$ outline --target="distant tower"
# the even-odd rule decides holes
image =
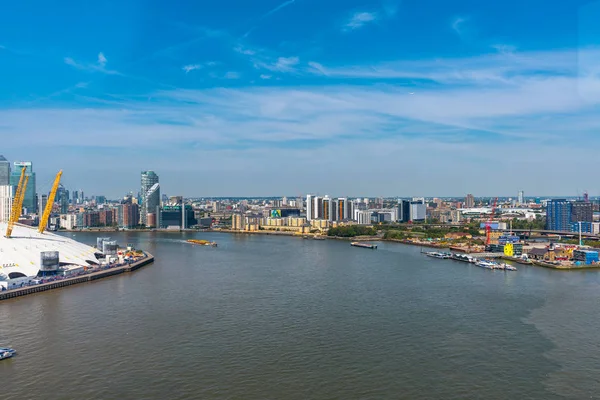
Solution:
[[[585,203],[589,202],[589,195],[587,191],[585,192],[584,193],[584,202],[587,202]]]
[[[147,221],[147,214],[156,212],[156,206],[160,204],[160,188],[155,188],[152,194],[156,197],[154,199],[154,203],[149,208],[147,199],[148,193],[154,185],[159,183],[159,178],[157,174],[153,171],[143,171],[141,174],[141,191],[140,189],[141,197],[141,210],[140,221],[142,225],[146,225]],[[158,202],[156,199],[158,196]]]
[[[10,162],[6,160],[5,156],[0,155],[0,186],[9,185],[10,185],[10,175],[11,171]]]
[[[465,198],[465,208],[473,208],[475,205],[475,200],[473,195],[471,194],[467,194],[467,195]]]
[[[524,191],[519,191],[518,194],[518,204],[520,204],[520,205],[525,203],[524,200]]]

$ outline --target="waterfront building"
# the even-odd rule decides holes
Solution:
[[[410,203],[408,200],[404,200],[400,199],[402,200],[398,200],[398,222],[401,222],[406,223],[410,221]]]
[[[301,227],[307,224],[307,219],[304,217],[289,217],[288,220],[287,225],[291,227]]]
[[[313,205],[312,212],[313,210],[313,215],[311,219],[322,219],[324,214],[323,207],[323,198],[319,196],[314,196],[313,199]]]
[[[76,214],[61,214],[60,217],[60,221],[59,223],[61,228],[63,228],[67,230],[72,230],[76,228],[77,226],[77,221]]]
[[[423,200],[418,200],[414,201],[410,201],[410,221],[425,221],[426,217],[426,205]]]
[[[349,203],[347,198],[338,198],[336,202],[337,206],[337,211],[335,220],[339,221],[343,221],[344,220],[349,219],[350,215],[348,214],[350,210],[349,209]]]
[[[312,218],[313,220],[313,196],[311,195],[307,195],[306,198],[306,215],[307,221],[310,221]]]
[[[475,206],[475,200],[473,195],[471,194],[467,194],[467,195],[465,198],[465,202],[464,207],[467,208],[474,208]]]
[[[160,183],[156,183],[145,193],[145,201],[142,207],[142,212],[146,212],[146,216],[142,216],[143,221],[145,221],[143,225],[147,225],[147,215],[151,213],[160,214]]]
[[[164,206],[160,211],[160,221],[156,220],[157,224],[160,222],[159,228],[171,228],[186,229],[197,225],[198,221],[195,217],[192,205],[183,205],[184,209],[182,209],[182,205]]]
[[[334,216],[333,211],[333,202],[331,198],[327,195],[323,198],[323,219],[330,220],[328,221],[333,221]]]
[[[373,213],[372,211],[368,210],[355,210],[355,215],[354,220],[356,220],[358,224],[363,225],[370,225],[371,223],[371,217]]]
[[[26,167],[26,171],[25,175],[29,177],[27,186],[23,202],[23,208],[27,208],[27,213],[35,213],[37,200],[36,195],[36,174],[32,171],[32,162],[13,162],[14,169],[11,173],[10,178],[10,185],[17,187],[20,179],[22,169]]]
[[[240,213],[236,213],[232,215],[232,220],[231,229],[234,230],[243,230],[244,220],[244,215]]]
[[[159,178],[157,174],[153,171],[143,171],[141,174],[141,211],[141,224],[146,225],[146,220],[148,212],[155,212],[157,206],[159,206],[161,198],[160,195],[160,186],[152,193],[155,197],[153,200],[153,204],[149,205],[147,199],[148,193],[153,187],[155,185],[159,183]]]
[[[11,185],[10,180],[11,170],[10,163],[4,156],[0,155],[0,186]]]
[[[572,203],[564,199],[553,199],[548,201],[547,205],[546,228],[547,230],[564,231],[571,231],[572,207]]]
[[[11,214],[13,200],[14,190],[13,186],[6,184],[8,185],[0,185],[0,223],[4,222],[8,222]]]
[[[135,228],[139,224],[140,216],[140,208],[138,204],[132,203],[125,203],[118,206],[118,215],[117,222],[119,227],[127,229]]]
[[[576,201],[572,203],[571,216],[571,222],[575,223],[578,222],[584,222],[589,223],[593,222],[593,205],[591,202],[581,201]]]

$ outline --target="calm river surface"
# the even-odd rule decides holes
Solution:
[[[348,242],[304,240],[299,238],[209,233],[110,233],[122,246],[129,242],[154,254],[156,262],[134,273],[21,298],[0,302],[0,344],[14,347],[20,352],[16,358],[0,362],[0,399],[458,399],[600,399],[600,272],[562,272],[520,265],[517,272],[490,271],[458,262],[425,258],[418,248],[392,243],[380,243],[378,251],[351,247]],[[183,242],[188,238],[217,240],[219,248],[195,246]],[[75,239],[94,245],[97,234],[76,233]]]

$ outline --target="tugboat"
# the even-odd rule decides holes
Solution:
[[[215,242],[211,242],[206,240],[188,239],[187,242],[190,243],[200,245],[208,246],[217,247],[217,243]]]
[[[15,354],[16,356],[16,350],[15,350],[11,348],[4,348],[0,347],[0,360],[2,360],[13,357]]]

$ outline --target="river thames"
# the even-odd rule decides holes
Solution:
[[[600,398],[600,271],[557,271],[520,265],[517,272],[492,271],[457,262],[424,257],[418,248],[395,243],[380,243],[378,250],[354,248],[344,241],[320,241],[278,236],[207,233],[78,233],[72,238],[92,245],[100,234],[151,252],[157,260],[137,272],[6,301],[0,303],[0,344],[18,349],[18,357],[0,362],[1,399],[433,399],[587,399]],[[215,240],[218,248],[186,244],[188,238]]]

